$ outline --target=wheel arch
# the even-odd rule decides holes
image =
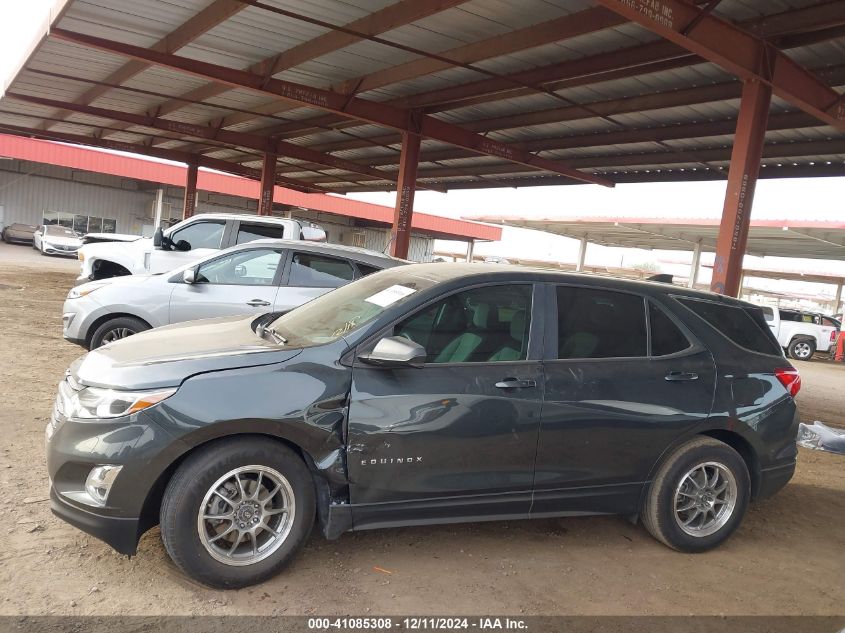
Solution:
[[[307,450],[287,437],[260,431],[251,430],[243,432],[228,433],[208,438],[197,444],[191,446],[172,461],[159,475],[148,491],[143,503],[139,519],[138,538],[151,528],[159,524],[161,504],[168,484],[177,470],[188,457],[214,444],[236,438],[257,438],[268,439],[278,442],[294,451],[303,461],[311,473],[315,488],[317,511],[317,518],[322,523],[329,504],[330,496],[328,482],[320,475],[314,459]]]
[[[143,321],[148,326],[151,328],[156,327],[148,321],[150,320],[139,314],[123,311],[119,312],[113,312],[104,314],[96,318],[87,328],[85,335],[86,348],[90,349],[94,332],[103,324],[110,320],[124,317],[133,318]]]

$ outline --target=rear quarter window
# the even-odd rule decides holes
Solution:
[[[756,307],[742,307],[723,304],[710,301],[676,297],[677,300],[737,345],[751,351],[769,355],[783,355],[780,347],[767,327],[763,311]]]

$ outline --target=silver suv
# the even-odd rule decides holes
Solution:
[[[151,328],[184,321],[245,314],[287,311],[335,288],[376,271],[396,266],[405,262],[371,251],[343,246],[284,240],[258,240],[217,252],[166,273],[117,277],[90,282],[74,287],[69,293],[63,307],[63,334],[65,339],[91,349]]]

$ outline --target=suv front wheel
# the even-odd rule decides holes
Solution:
[[[190,576],[207,585],[218,588],[238,588],[262,582],[279,572],[292,558],[305,542],[313,524],[316,508],[314,486],[310,472],[300,457],[287,446],[268,438],[243,437],[220,440],[194,453],[180,466],[167,486],[161,507],[161,534],[164,545],[173,562]]]
[[[744,460],[734,449],[724,443],[708,437],[697,437],[677,448],[659,469],[645,500],[642,516],[645,527],[654,537],[673,549],[689,553],[702,552],[716,547],[728,539],[738,527],[746,511],[750,496],[750,477]]]

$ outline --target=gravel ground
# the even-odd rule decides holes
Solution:
[[[423,527],[349,534],[331,543],[316,535],[286,572],[259,587],[227,592],[211,590],[188,581],[169,563],[156,528],[143,537],[137,557],[128,559],[50,515],[42,433],[63,371],[82,350],[60,339],[60,306],[78,268],[73,262],[14,252],[0,243],[0,437],[0,494],[5,501],[5,544],[0,553],[0,615],[43,614],[389,614],[613,614],[617,615],[756,614],[842,614],[845,579],[845,457],[802,450],[796,478],[774,498],[754,505],[738,533],[720,550],[700,555],[678,554],[657,543],[641,528],[614,517],[578,518]],[[803,420],[843,426],[845,366],[817,361],[799,364],[805,385],[799,397]]]

